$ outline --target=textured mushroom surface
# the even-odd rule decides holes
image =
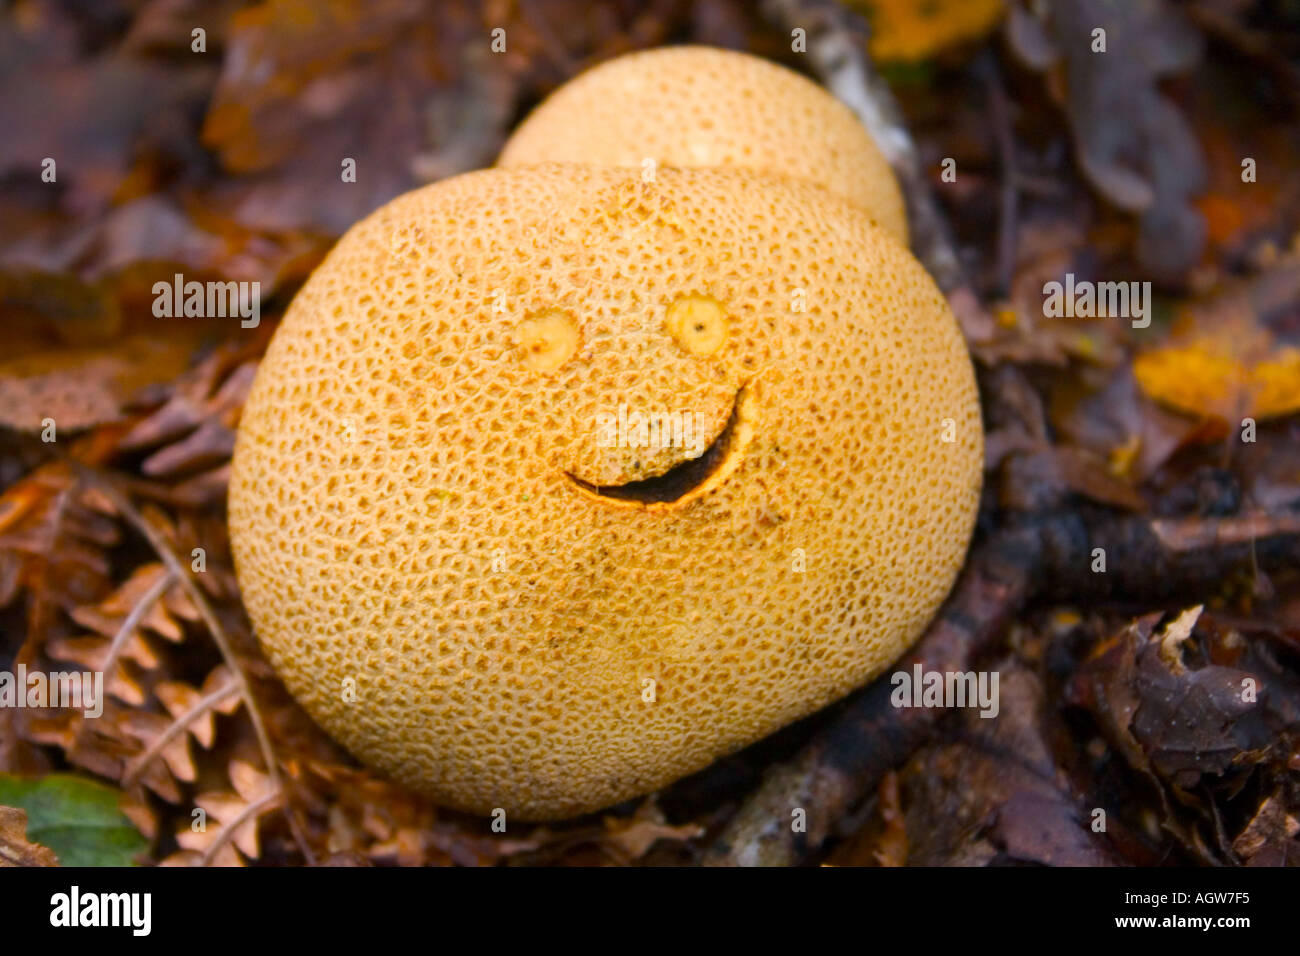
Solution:
[[[808,179],[863,207],[878,223],[906,246],[908,237],[903,197],[887,161],[854,113],[814,82],[784,67],[750,54],[688,45],[633,53],[605,62],[562,85],[521,124],[504,147],[498,165],[507,166],[554,161],[644,168],[645,161],[680,167],[743,167]]]
[[[825,705],[879,674],[918,636],[951,586],[964,557],[979,498],[983,435],[971,363],[948,305],[921,266],[858,208],[809,183],[741,170],[661,170],[651,184],[629,170],[552,164],[471,173],[401,196],[350,229],[294,299],[260,366],[240,423],[228,503],[236,568],[254,628],[284,682],[321,726],[365,762],[453,807],[526,819],[574,816],[665,785]]]

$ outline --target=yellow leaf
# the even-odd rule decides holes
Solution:
[[[1003,0],[928,0],[922,3],[915,0],[853,0],[852,6],[866,14],[871,24],[870,54],[878,63],[915,62],[927,59],[947,48],[980,39],[995,28],[1004,13]]]
[[[1144,393],[1163,404],[1183,412],[1231,421],[1247,416],[1259,420],[1284,416],[1300,411],[1300,349],[1276,344],[1266,330],[1236,324],[1231,328],[1174,341],[1138,355],[1133,370]]]

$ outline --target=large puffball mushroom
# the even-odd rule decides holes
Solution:
[[[601,64],[560,86],[527,117],[504,146],[497,165],[510,166],[553,161],[645,168],[647,164],[687,167],[735,167],[755,169],[807,179],[860,206],[903,245],[909,241],[903,197],[890,166],[873,139],[851,111],[816,83],[786,68],[745,53],[687,45],[630,53]]]
[[[469,173],[401,196],[350,229],[295,297],[260,366],[240,422],[228,501],[238,579],[256,632],[284,683],[324,729],[366,763],[454,808],[526,819],[562,819],[667,785],[831,702],[882,673],[925,628],[962,565],[980,494],[983,434],[971,361],[947,303],[923,268],[860,209],[807,182],[741,170],[661,170],[651,183],[624,169],[552,164]]]

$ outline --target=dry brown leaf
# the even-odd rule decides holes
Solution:
[[[161,562],[153,562],[136,568],[127,580],[105,599],[92,606],[75,609],[70,616],[79,624],[107,638],[115,636],[128,616],[137,610],[142,601],[150,597],[150,592],[160,588],[166,588],[153,596],[139,621],[136,632],[146,630],[173,643],[179,643],[184,637],[184,631],[161,598],[177,586],[170,582],[169,572]]]
[[[184,632],[163,601],[163,595],[176,588],[172,576],[160,562],[138,567],[126,581],[97,604],[71,609],[70,615],[74,622],[96,633],[89,635],[53,635],[45,643],[46,652],[55,659],[75,662],[90,670],[105,672],[105,690],[125,703],[138,707],[144,704],[148,695],[147,689],[127,662],[146,672],[156,671],[162,661],[145,635],[146,631],[176,644],[184,638]]]
[[[70,467],[60,461],[42,465],[0,494],[0,606],[11,604],[21,593],[28,596],[26,623],[28,641],[37,640],[48,631],[56,609],[67,610],[101,598],[110,587],[111,564],[107,551],[119,542],[120,533],[111,507],[73,479]]]
[[[1146,271],[1161,278],[1178,279],[1196,264],[1204,245],[1206,226],[1190,200],[1205,184],[1205,165],[1200,146],[1181,109],[1164,95],[1159,82],[1165,75],[1187,72],[1199,58],[1201,39],[1173,4],[1158,0],[1116,4],[1103,0],[1038,0],[1011,5],[1007,34],[1012,48],[1030,68],[1048,71],[1048,86],[1063,100],[1081,170],[1095,188],[1116,207],[1139,215],[1137,256]],[[1105,56],[1093,52],[1099,27],[1106,42]]]
[[[179,681],[162,682],[155,689],[155,695],[175,721],[184,723],[187,731],[205,748],[211,748],[215,739],[215,713],[233,714],[242,704],[237,681],[225,665],[220,665],[211,672],[200,689]]]
[[[139,710],[126,713],[120,721],[120,726],[143,746],[147,752],[156,747],[168,770],[180,781],[191,783],[197,779],[197,773],[190,747],[188,734],[181,732],[167,738],[167,734],[173,725],[173,721],[162,715]]]
[[[605,829],[604,842],[615,848],[632,861],[640,859],[661,839],[682,842],[702,836],[705,828],[694,824],[678,825],[667,824],[655,801],[651,799],[643,802],[632,817],[620,817],[606,816],[603,821]]]
[[[1255,856],[1270,843],[1282,843],[1296,836],[1300,829],[1300,820],[1287,812],[1286,803],[1279,793],[1275,793],[1264,799],[1256,813],[1233,842],[1233,851],[1247,860]]]
[[[255,362],[244,359],[244,347],[222,346],[176,380],[165,403],[135,426],[122,438],[120,447],[127,451],[153,450],[141,467],[146,475],[163,478],[179,477],[202,469],[223,466],[228,460],[234,444],[234,429],[256,367]]]
[[[513,82],[477,39],[489,27],[479,6],[459,0],[443,0],[434,19],[421,4],[400,0],[327,0],[311,4],[298,0],[274,0],[238,11],[230,21],[225,65],[203,124],[202,141],[238,179],[229,181],[222,199],[234,220],[254,229],[337,234],[392,197],[416,185],[417,168],[444,176],[488,165],[501,142],[513,107]],[[358,174],[354,182],[341,182],[340,163],[342,157],[354,158]]]
[[[200,852],[202,859],[217,865],[243,865],[245,859],[257,859],[261,853],[258,830],[261,817],[283,805],[283,795],[275,785],[271,777],[243,761],[231,760],[228,771],[234,791],[205,792],[196,796],[195,803],[207,816],[199,830],[196,823],[176,833],[182,849]]]
[[[34,434],[41,433],[51,420],[61,433],[70,434],[123,417],[125,406],[140,389],[152,384],[167,381],[182,372],[188,360],[188,348],[170,341],[142,335],[125,338],[110,347],[91,349],[59,349],[0,361],[0,425]]]
[[[139,757],[144,748],[132,729],[142,734],[138,722],[140,715],[147,713],[106,696],[103,712],[97,719],[86,720],[79,711],[62,710],[24,711],[25,719],[21,732],[27,740],[40,745],[59,748],[69,763],[107,780],[121,782],[127,767]],[[176,805],[183,801],[184,794],[165,761],[151,761],[142,770],[136,783],[146,788],[168,803]]]
[[[0,867],[21,867],[34,866],[49,867],[58,866],[57,856],[46,847],[30,842],[26,839],[27,815],[25,810],[0,805]]]
[[[82,669],[104,673],[104,692],[131,706],[142,706],[148,698],[148,692],[137,671],[128,665],[128,660],[144,671],[152,671],[158,667],[159,659],[145,640],[137,635],[128,638],[110,667],[107,657],[110,641],[101,637],[80,637],[60,635],[51,637],[44,643],[44,650],[54,660],[78,664]]]

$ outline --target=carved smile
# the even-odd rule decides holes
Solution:
[[[595,485],[565,472],[572,484],[585,493],[613,504],[624,504],[647,508],[669,507],[683,504],[698,497],[719,484],[738,464],[752,435],[752,400],[747,387],[742,387],[735,397],[726,425],[699,456],[684,461],[660,475],[613,485]]]

